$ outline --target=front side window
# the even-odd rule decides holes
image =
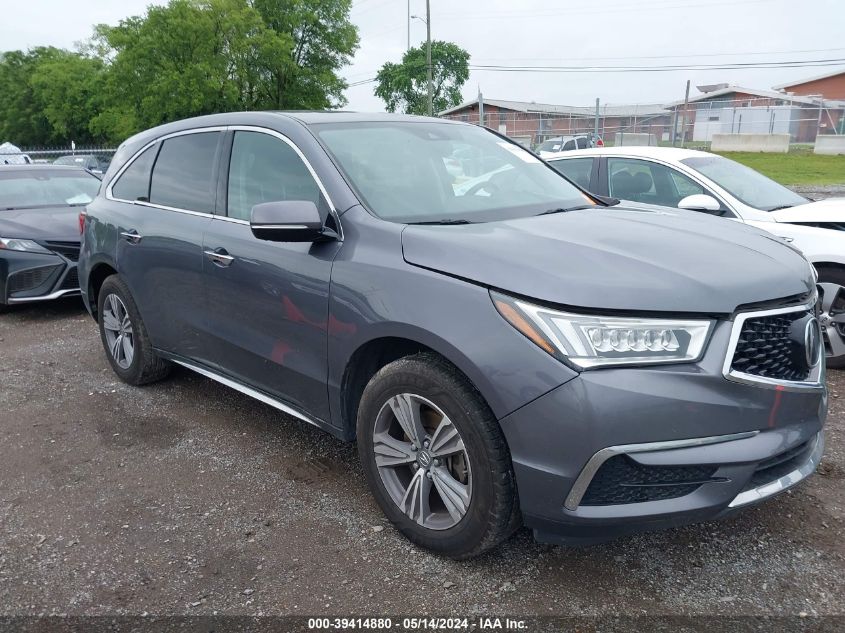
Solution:
[[[565,176],[583,188],[589,190],[592,176],[594,160],[593,158],[579,158],[574,159],[551,161],[550,163],[553,167]]]
[[[129,201],[149,201],[150,175],[158,147],[153,145],[138,156],[120,176],[112,187],[112,195],[116,198]]]
[[[387,220],[404,223],[453,221],[458,222],[482,222],[523,217],[549,210],[594,203],[573,185],[529,151],[480,127],[441,122],[385,122],[316,124],[313,128],[366,206],[376,215]]]
[[[729,159],[714,155],[681,159],[682,163],[702,174],[714,182],[743,203],[756,209],[771,211],[806,204],[808,200],[752,169]]]
[[[214,170],[216,151],[220,132],[203,132],[182,135],[166,139],[163,143],[153,169],[150,188],[150,202],[155,204],[205,213],[212,213],[214,208],[216,181]]]
[[[578,149],[584,149],[589,147],[589,143],[587,138],[583,137],[578,137],[576,140]]]
[[[576,149],[576,145],[574,140],[568,140],[564,145],[562,149],[562,151],[569,151],[574,150]]]
[[[229,217],[249,221],[252,207],[261,203],[275,201],[298,201],[307,200],[319,205],[320,192],[316,182],[298,154],[286,143],[278,138],[264,133],[244,131],[237,131],[234,138],[229,172],[227,200]]]

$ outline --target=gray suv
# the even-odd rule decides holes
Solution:
[[[164,378],[174,364],[184,366],[342,438],[357,441],[366,479],[385,514],[412,542],[453,557],[467,558],[494,546],[524,523],[542,542],[581,543],[719,517],[783,491],[813,472],[821,457],[827,400],[813,269],[792,247],[752,228],[681,210],[622,210],[584,192],[530,152],[485,128],[442,120],[388,115],[270,112],[221,114],[168,124],[134,136],[121,146],[84,218],[79,274],[86,306],[97,321],[108,360],[120,379],[137,386]],[[467,180],[446,166],[456,151],[475,157],[486,176]]]

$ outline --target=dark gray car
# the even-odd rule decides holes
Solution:
[[[136,386],[163,378],[175,362],[357,444],[367,480],[386,515],[411,541],[453,557],[469,557],[496,545],[524,522],[543,542],[585,542],[721,516],[784,490],[812,473],[821,458],[827,401],[812,267],[797,251],[754,229],[679,210],[620,210],[588,195],[525,149],[481,127],[426,118],[340,113],[243,113],[210,116],[170,124],[137,135],[121,145],[85,221],[79,272],[86,305],[97,320],[109,361],[120,378]],[[468,180],[447,169],[448,158],[461,151],[476,157],[488,175]]]

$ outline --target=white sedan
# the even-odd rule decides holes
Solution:
[[[822,299],[821,325],[824,330],[828,367],[845,367],[845,292],[839,292],[845,284],[845,198],[810,201],[748,167],[721,156],[704,152],[675,148],[633,147],[601,148],[563,152],[543,157],[564,175],[591,192],[630,202],[695,210],[747,223],[779,236],[801,250],[818,270]]]

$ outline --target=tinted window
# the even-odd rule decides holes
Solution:
[[[308,200],[320,204],[320,193],[316,182],[299,156],[288,144],[277,138],[263,133],[253,132],[235,132],[228,182],[228,216],[249,221],[253,205],[273,201]]]
[[[582,149],[590,147],[589,146],[588,140],[584,137],[578,137],[576,140],[578,149]]]
[[[585,189],[589,189],[592,175],[593,165],[593,158],[579,158],[575,159],[553,161],[550,163],[554,168],[574,182]]]
[[[112,193],[115,198],[132,201],[140,199],[147,201],[149,194],[150,173],[157,149],[155,145],[146,150],[134,160],[118,179],[112,188]]]
[[[220,132],[205,132],[174,137],[164,141],[153,170],[150,191],[150,202],[166,206],[208,213],[213,213],[216,182],[214,168],[216,149]]]

